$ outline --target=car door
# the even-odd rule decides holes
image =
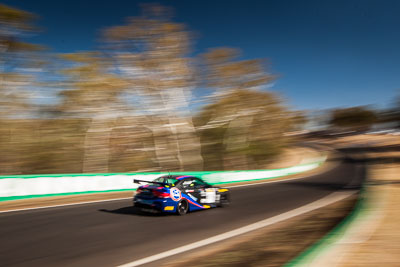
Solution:
[[[199,195],[197,194],[195,194],[194,179],[195,178],[184,178],[179,184],[178,188],[192,200],[199,202]]]
[[[215,188],[213,188],[209,185],[200,179],[196,178],[194,178],[193,183],[194,191],[194,195],[200,199],[199,203],[206,204],[211,204],[216,202],[217,198]]]
[[[215,203],[216,201],[216,194],[214,188],[210,188],[210,186],[206,183],[200,179],[193,177],[189,178],[184,178],[180,184],[180,190],[193,200],[199,203]]]

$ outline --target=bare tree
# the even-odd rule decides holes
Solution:
[[[108,172],[110,130],[111,132],[110,120],[123,115],[127,108],[126,104],[121,99],[121,94],[128,83],[119,77],[108,72],[108,65],[106,60],[97,53],[87,52],[83,53],[75,53],[62,55],[63,58],[76,64],[71,67],[63,70],[62,73],[70,77],[64,84],[69,90],[61,91],[62,101],[57,109],[65,116],[90,119],[89,127],[85,136],[84,147],[83,172]]]
[[[31,100],[31,87],[34,82],[38,67],[41,63],[36,56],[37,51],[42,49],[40,46],[21,41],[25,37],[35,31],[33,24],[35,17],[33,14],[1,4],[0,5],[0,119],[2,119],[0,126],[2,133],[0,140],[8,153],[0,153],[0,172],[5,173],[17,173],[21,172],[21,158],[27,157],[24,150],[12,147],[18,142],[19,138],[23,135],[23,131],[14,131],[10,123],[6,123],[11,119],[21,118],[28,116],[32,113],[33,107]]]
[[[218,164],[210,163],[214,168],[235,169],[242,169],[257,168],[263,165],[277,155],[282,147],[286,145],[286,139],[283,134],[291,128],[291,113],[282,104],[279,98],[270,92],[262,92],[250,90],[238,90],[230,93],[221,98],[217,101],[204,107],[202,111],[196,119],[196,125],[201,132],[203,148],[206,154],[216,153],[220,153],[221,162]],[[211,160],[218,161],[219,159],[215,157]],[[219,151],[215,151],[217,147]]]
[[[270,148],[257,148],[253,145],[259,140],[269,140],[273,135],[275,139],[283,133],[276,127],[284,125],[274,120],[279,117],[288,118],[286,111],[282,107],[278,98],[269,92],[261,92],[269,83],[275,79],[275,76],[270,74],[265,71],[262,60],[257,59],[247,60],[237,60],[240,53],[237,49],[229,48],[219,48],[210,50],[202,56],[205,71],[203,73],[207,86],[215,89],[214,103],[204,108],[210,116],[199,128],[201,130],[209,130],[213,128],[224,128],[223,134],[224,154],[224,168],[237,168],[241,166],[245,168],[249,166],[248,160],[252,158],[260,158],[258,157],[248,157],[250,153],[261,154],[258,149],[272,149]],[[269,120],[274,121],[266,127],[260,122],[265,121],[267,124]],[[255,131],[254,125],[265,131],[263,132]],[[281,130],[287,130],[284,126]]]
[[[331,126],[341,129],[351,130],[358,131],[364,131],[369,129],[373,124],[377,122],[377,116],[375,112],[367,107],[358,106],[360,107],[355,107],[339,109],[332,110],[330,122]]]
[[[22,38],[35,30],[33,23],[35,17],[33,14],[4,5],[0,4],[0,115],[5,116],[20,116],[23,111],[27,111],[30,107],[29,91],[25,90],[28,85],[32,85],[34,81],[34,76],[42,63],[37,57],[36,52],[44,48],[40,46],[22,41]]]
[[[136,101],[140,102],[144,112],[153,117],[158,117],[162,125],[158,125],[154,119],[151,124],[155,141],[156,153],[161,166],[165,168],[175,168],[174,164],[179,170],[190,169],[200,169],[202,165],[199,140],[194,129],[190,114],[190,102],[192,91],[195,86],[192,59],[187,56],[190,49],[190,35],[183,24],[171,22],[171,10],[165,7],[157,5],[143,5],[143,15],[127,19],[127,24],[106,29],[104,33],[104,37],[115,61],[117,70],[127,79],[131,81],[130,88],[127,92],[134,92]]]

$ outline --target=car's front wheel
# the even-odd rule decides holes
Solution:
[[[180,215],[185,215],[188,211],[189,206],[187,201],[186,200],[182,200],[178,203],[177,210],[177,214]]]
[[[230,197],[230,193],[228,192],[227,192],[222,195],[221,196],[220,203],[217,205],[220,207],[225,207],[229,206],[231,201]]]

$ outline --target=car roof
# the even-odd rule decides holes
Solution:
[[[174,178],[178,180],[184,179],[187,178],[199,178],[191,175],[163,175],[165,176],[161,176],[159,177],[168,178]]]

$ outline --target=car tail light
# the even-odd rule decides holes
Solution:
[[[136,194],[138,194],[142,192],[142,188],[138,188],[136,191]]]
[[[170,197],[170,194],[169,193],[156,190],[153,190],[153,195],[160,198],[166,198]]]

